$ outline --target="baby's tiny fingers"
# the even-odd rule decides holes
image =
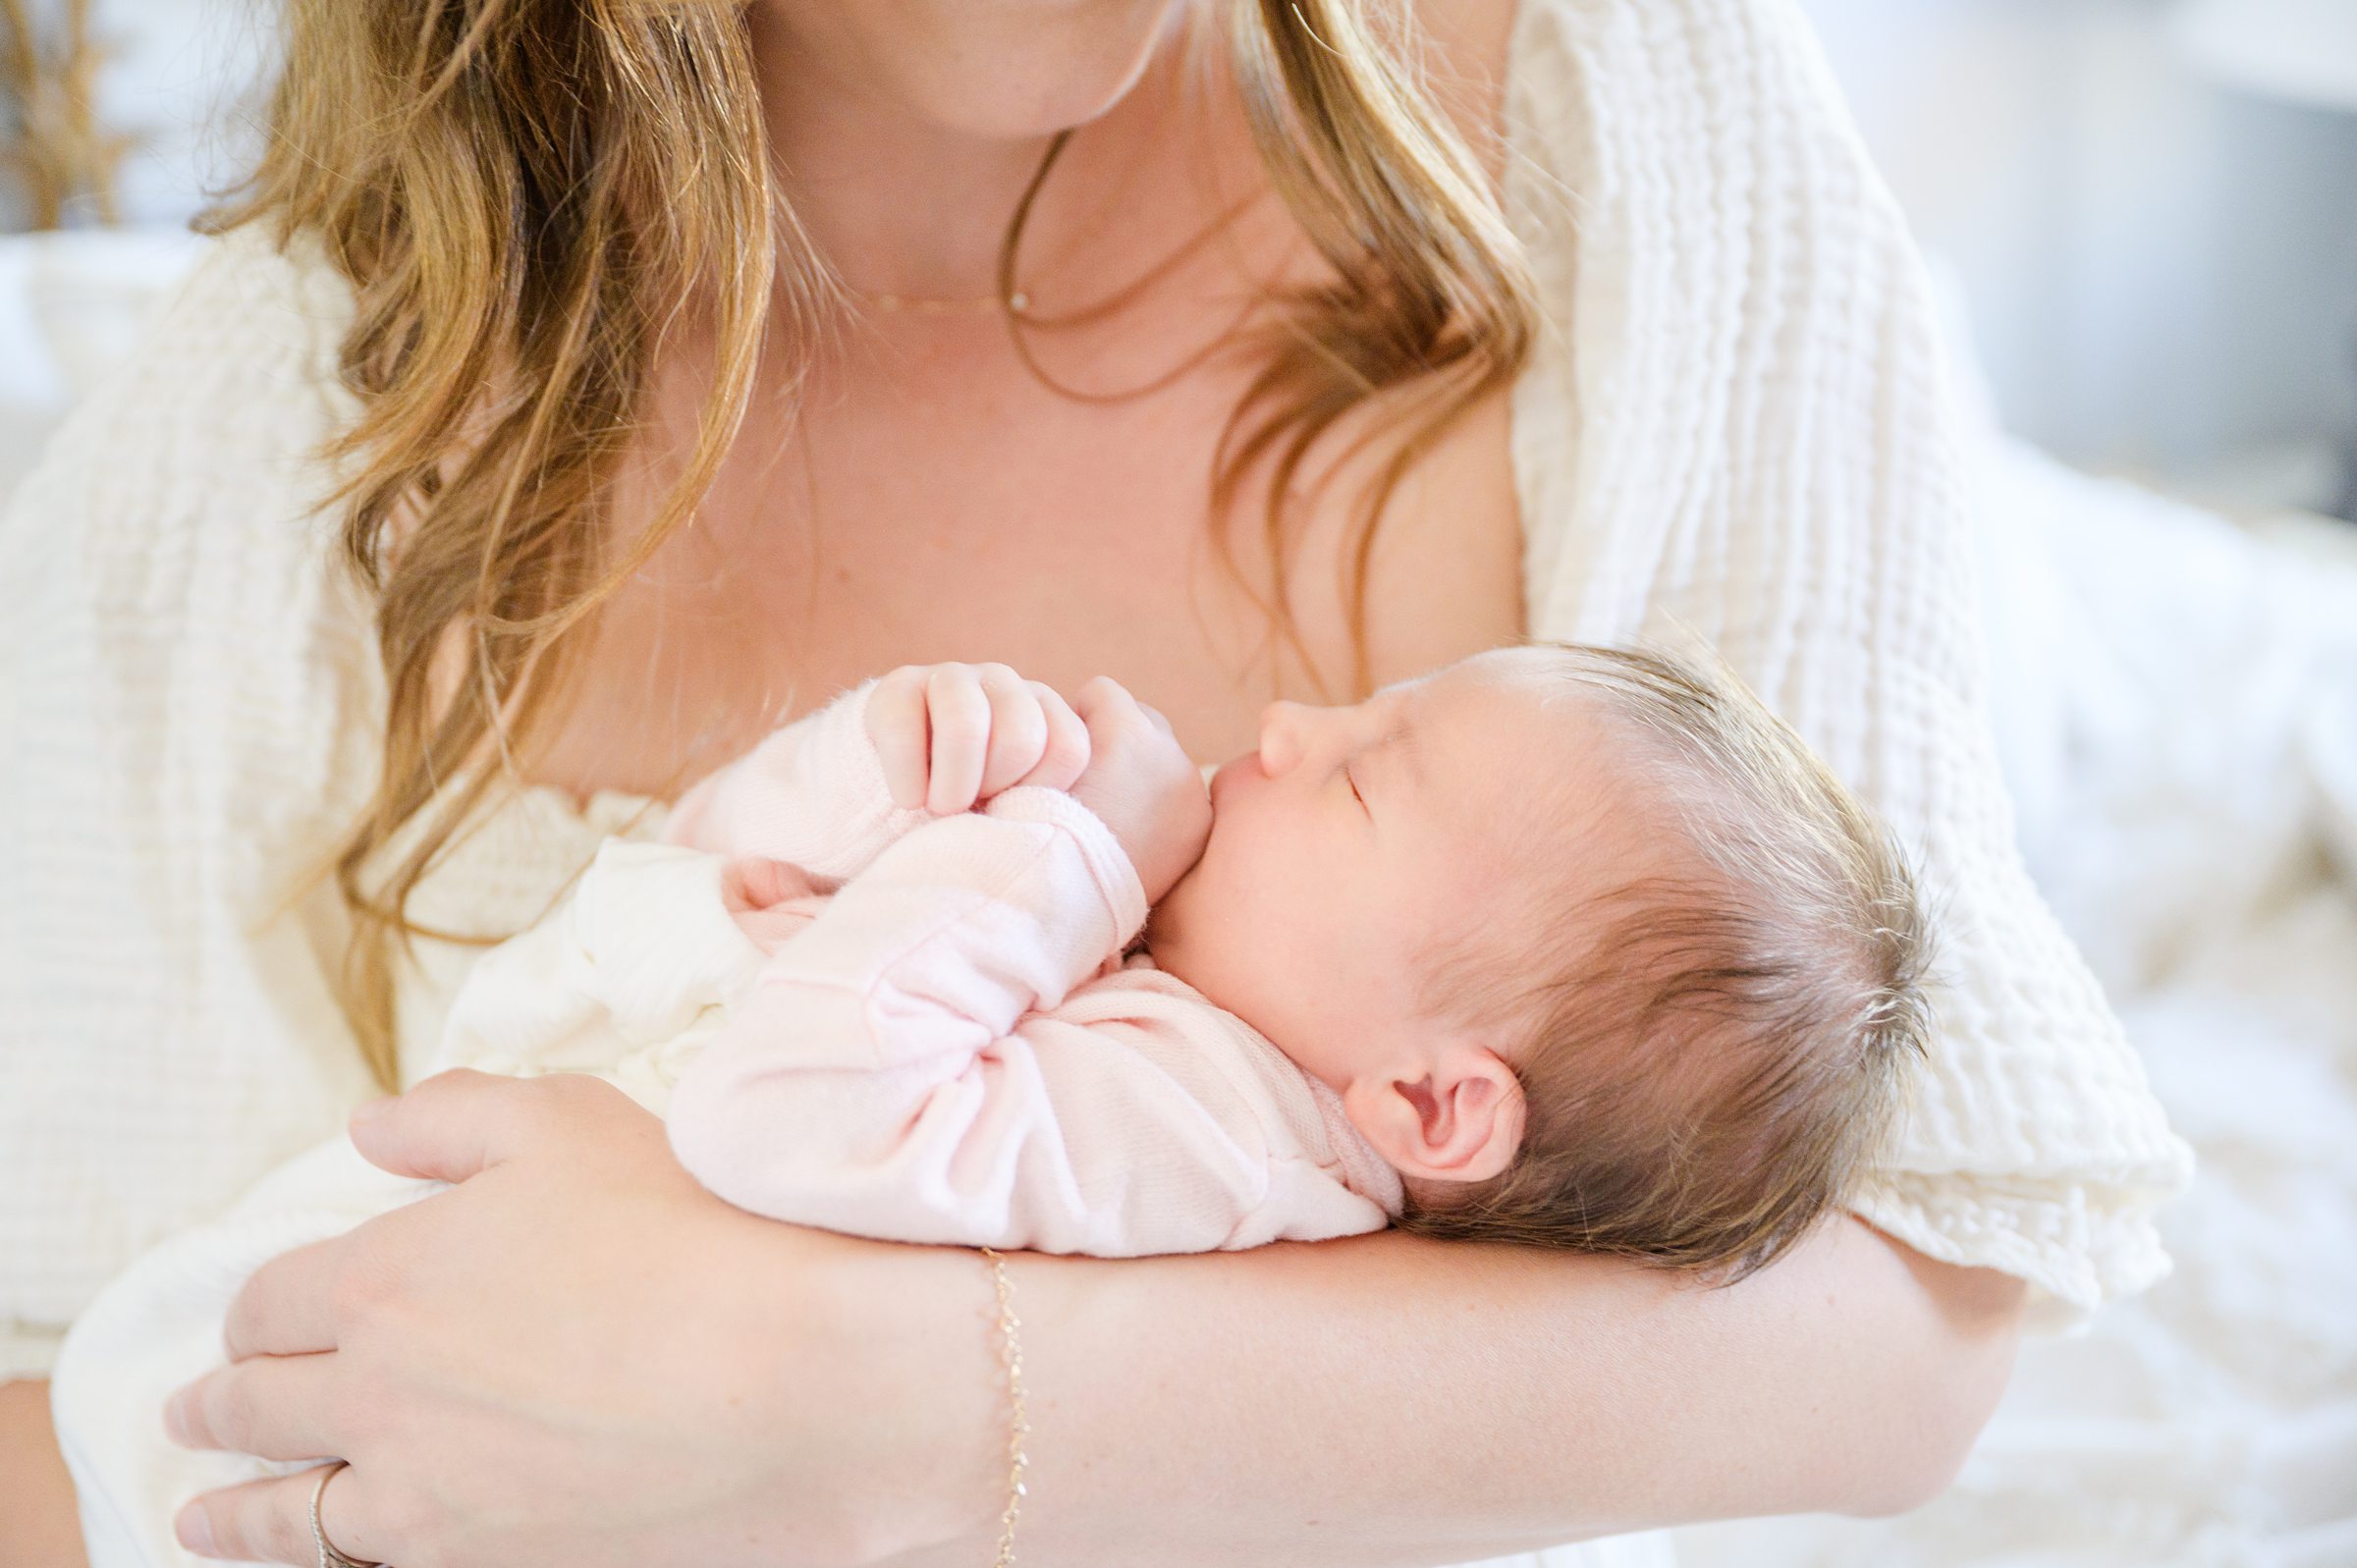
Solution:
[[[929,725],[927,720],[925,672],[916,667],[903,667],[882,677],[869,696],[863,725],[873,746],[894,804],[904,810],[924,805],[928,779]]]
[[[1004,664],[985,664],[979,667],[979,677],[990,704],[990,728],[985,765],[977,793],[988,799],[1025,776],[1038,762],[1048,735],[1047,720],[1032,685]]]
[[[1071,703],[1075,712],[1092,730],[1115,713],[1135,706],[1135,700],[1123,685],[1109,676],[1100,676],[1089,678],[1075,693]]]
[[[930,778],[925,798],[926,808],[939,817],[968,810],[974,804],[982,780],[992,718],[991,702],[976,672],[959,663],[935,666],[927,681],[926,694],[931,733]]]
[[[1039,703],[1048,732],[1038,762],[1018,783],[1068,791],[1086,770],[1093,754],[1087,726],[1062,695],[1043,682],[1028,682]]]

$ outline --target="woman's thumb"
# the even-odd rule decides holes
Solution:
[[[523,1108],[512,1098],[524,1082],[461,1068],[436,1074],[400,1096],[371,1102],[354,1110],[348,1126],[355,1146],[370,1162],[396,1174],[459,1183],[499,1163],[512,1149]]]

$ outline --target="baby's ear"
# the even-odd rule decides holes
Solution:
[[[1343,1090],[1344,1110],[1380,1156],[1404,1176],[1439,1181],[1481,1182],[1503,1173],[1521,1146],[1526,1105],[1518,1076],[1492,1049],[1471,1035],[1442,1038],[1413,1067],[1363,1074]]]

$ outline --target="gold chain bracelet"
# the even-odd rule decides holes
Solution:
[[[1008,1502],[1002,1517],[1000,1538],[993,1568],[1010,1568],[1014,1561],[1014,1537],[1021,1504],[1027,1490],[1024,1479],[1027,1463],[1025,1444],[1029,1429],[1021,1377],[1021,1352],[1018,1322],[1013,1308],[1012,1287],[1002,1254],[986,1246],[980,1250],[991,1270],[997,1298],[1001,1363],[1005,1373],[1011,1410],[1008,1453],[1010,1466]]]

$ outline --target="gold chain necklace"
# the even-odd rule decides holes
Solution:
[[[884,312],[935,316],[995,312],[1003,309],[1012,314],[1022,315],[1029,309],[1028,296],[1019,290],[1003,298],[996,295],[968,299],[948,300],[905,297],[885,292],[861,290],[847,286],[847,291],[865,303]]]
[[[1002,253],[1000,268],[1000,288],[994,294],[976,298],[943,299],[914,297],[887,292],[863,290],[847,286],[847,292],[883,312],[940,316],[1002,311],[1020,317],[1030,308],[1028,295],[1012,281],[1012,257]],[[1028,182],[1017,206],[1014,224],[1019,227],[1048,172],[1060,156],[1073,133],[1069,128],[1055,134]]]
[[[1250,297],[1227,326],[1165,372],[1137,386],[1103,393],[1073,387],[1049,374],[1034,353],[1025,328],[1075,325],[1113,313],[1223,232],[1264,192],[1256,192],[1230,205],[1207,226],[1139,278],[1101,299],[1057,317],[1043,318],[1010,312],[1007,319],[1011,342],[1025,368],[1041,384],[1072,402],[1101,406],[1123,403],[1150,395],[1182,379],[1233,343],[1261,305]],[[1047,176],[1070,135],[1068,130],[1053,141],[1018,203],[1001,249],[999,279],[1002,294],[1011,297],[1019,293],[1014,284],[1018,246],[1028,214]]]
[[[1017,353],[1034,376],[1060,394],[1083,403],[1120,403],[1161,390],[1196,368],[1231,342],[1259,305],[1248,300],[1233,322],[1171,369],[1140,386],[1104,394],[1067,386],[1046,372],[1033,355],[1024,329],[1076,326],[1112,314],[1191,258],[1269,192],[1264,188],[1230,204],[1207,225],[1127,284],[1089,303],[1056,316],[1034,316],[1029,293],[1018,284],[1015,274],[1019,242],[1036,198],[1074,132],[1069,128],[1054,135],[1019,198],[1000,252],[998,292],[986,297],[948,300],[907,297],[888,292],[847,289],[856,297],[882,312],[935,317],[1001,312],[1007,319]]]

